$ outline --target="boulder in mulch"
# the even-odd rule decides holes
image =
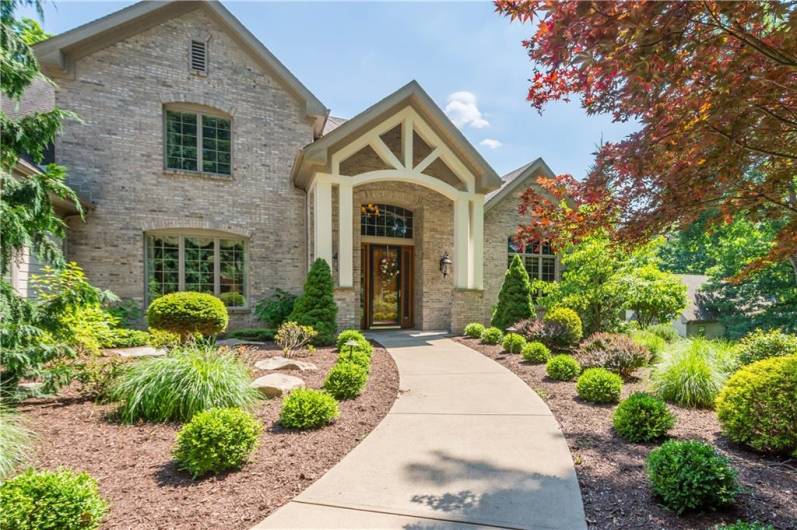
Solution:
[[[125,357],[139,357],[162,356],[166,354],[166,349],[157,349],[151,346],[140,346],[142,347],[121,348],[105,349],[105,355],[117,355]]]
[[[297,377],[285,374],[276,373],[258,377],[249,385],[256,388],[268,398],[279,397],[297,388],[301,388],[305,387],[304,381]]]
[[[296,359],[291,359],[281,356],[277,356],[261,360],[255,363],[255,368],[259,370],[282,370],[280,369],[307,371],[314,371],[318,369],[316,365],[313,363]]]

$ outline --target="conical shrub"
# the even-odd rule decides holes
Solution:
[[[308,273],[304,286],[304,292],[295,302],[293,310],[287,320],[297,322],[298,324],[312,326],[318,333],[314,342],[319,345],[328,345],[334,343],[337,326],[336,322],[337,308],[333,294],[333,281],[330,268],[324,259],[318,258],[312,265]]]
[[[530,279],[519,256],[515,255],[507,271],[498,297],[498,301],[492,316],[491,325],[503,330],[522,320],[529,319],[533,313]]]

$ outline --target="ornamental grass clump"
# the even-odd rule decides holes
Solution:
[[[256,447],[263,428],[262,424],[249,413],[237,408],[214,408],[195,414],[189,423],[185,424],[177,434],[173,455],[178,467],[188,472],[195,478],[208,474],[233,469],[238,469],[247,461],[249,456]]]
[[[719,454],[712,446],[700,441],[682,441],[670,440],[650,452],[646,462],[646,469],[651,489],[658,496],[665,507],[679,514],[689,510],[720,508],[733,503],[739,490],[736,471],[731,467],[729,459]]]
[[[662,337],[647,330],[635,330],[630,333],[631,339],[637,344],[650,352],[650,358],[658,358],[666,348],[668,343]]]
[[[625,440],[631,442],[651,442],[664,436],[675,424],[676,420],[664,401],[654,396],[642,392],[638,392],[621,402],[614,412],[613,417],[613,426],[618,435]]]
[[[537,364],[545,363],[551,358],[551,351],[543,344],[540,342],[534,341],[526,343],[521,351],[521,355],[524,361]]]
[[[712,408],[716,397],[722,387],[725,376],[717,366],[714,354],[706,340],[695,339],[687,342],[686,346],[672,352],[664,362],[657,366],[652,376],[653,388],[656,395],[667,401],[687,407],[706,408]]]
[[[522,349],[526,344],[524,337],[516,333],[509,333],[504,336],[502,343],[503,350],[509,353],[520,353]]]
[[[579,376],[576,384],[576,388],[579,398],[588,402],[601,404],[606,403],[615,403],[619,400],[623,385],[622,377],[602,368],[589,368]]]
[[[138,360],[120,376],[110,391],[110,400],[122,402],[117,413],[124,423],[132,423],[141,420],[160,422],[169,421],[188,421],[198,412],[217,407],[232,407],[249,408],[261,397],[258,391],[250,386],[249,368],[229,352],[205,345],[192,345],[175,350],[163,357],[154,357]]]
[[[293,391],[284,398],[280,415],[280,424],[285,428],[302,430],[319,428],[332,422],[339,416],[339,407],[337,401],[325,391],[300,388]]]
[[[797,455],[797,355],[781,357],[773,357],[753,363],[739,370],[729,378],[716,400],[716,411],[724,434],[732,441],[746,445],[758,451]]]
[[[362,366],[352,362],[338,362],[328,371],[322,387],[337,400],[343,400],[355,398],[361,394],[368,380],[368,370]]]
[[[11,475],[16,468],[27,460],[33,436],[33,433],[23,424],[22,417],[3,405],[0,405],[0,482]]]
[[[479,323],[471,323],[466,325],[464,329],[464,333],[467,337],[476,339],[480,338],[485,329],[485,326]]]
[[[565,354],[561,354],[552,357],[546,364],[546,372],[549,378],[559,381],[571,381],[576,378],[581,371],[581,367],[578,361],[570,355]]]
[[[60,469],[56,471],[38,471],[31,469],[0,484],[0,529],[35,530],[93,530],[99,528],[108,508],[107,504],[100,495],[97,481],[86,473],[77,473],[68,469]]]
[[[491,327],[485,329],[481,336],[481,341],[483,344],[494,345],[498,344],[501,342],[503,335],[502,331],[496,327]]]

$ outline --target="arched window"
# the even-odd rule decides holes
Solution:
[[[361,235],[411,239],[413,238],[413,215],[412,211],[400,207],[384,204],[365,204],[361,206]]]
[[[515,243],[514,238],[508,237],[508,266],[510,265],[514,256],[519,255],[531,279],[540,279],[544,281],[556,281],[556,258],[549,244],[536,241],[527,243],[525,246],[520,246]]]

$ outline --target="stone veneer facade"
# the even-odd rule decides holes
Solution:
[[[124,298],[145,302],[145,235],[149,230],[207,230],[246,239],[247,296],[250,307],[233,310],[231,326],[254,325],[251,305],[279,288],[300,293],[312,254],[312,195],[294,186],[290,172],[296,153],[314,140],[312,121],[306,116],[304,104],[274,76],[266,72],[205,9],[196,9],[165,21],[76,60],[70,75],[56,78],[55,105],[79,113],[84,123],[68,123],[55,145],[56,161],[69,167],[69,184],[95,205],[84,223],[72,217],[67,247],[69,259],[80,262],[91,282]],[[461,330],[469,321],[487,322],[506,268],[506,240],[520,220],[515,193],[487,211],[484,226],[484,291],[455,289],[452,274],[443,279],[438,266],[443,251],[453,255],[453,201],[417,184],[389,181],[354,187],[353,265],[354,289],[335,289],[340,327],[359,327],[362,316],[360,308],[361,246],[359,205],[370,203],[390,204],[413,210],[415,262],[414,323],[416,328]],[[232,133],[232,176],[226,177],[164,169],[164,112],[169,103],[201,105],[230,116]],[[202,77],[189,71],[186,51],[191,40],[209,41],[208,75]],[[337,190],[333,189],[333,249],[338,247]],[[362,160],[352,174],[368,170],[368,160]]]

